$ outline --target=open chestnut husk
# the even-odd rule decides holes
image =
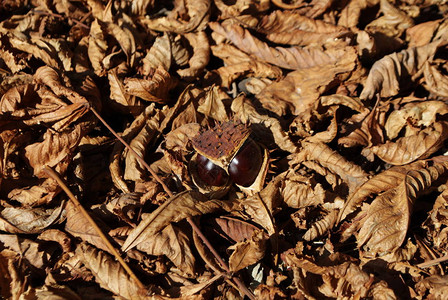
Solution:
[[[250,138],[251,130],[247,125],[237,122],[229,121],[217,125],[211,129],[201,131],[199,135],[192,140],[193,147],[197,152],[190,162],[190,172],[196,186],[201,189],[208,185],[207,189],[217,190],[228,185],[232,182],[236,184],[242,190],[248,193],[258,192],[262,189],[268,168],[269,162],[269,157],[267,149],[263,146]]]

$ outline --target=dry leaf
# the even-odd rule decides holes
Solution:
[[[267,237],[263,231],[259,230],[254,232],[252,237],[249,240],[232,245],[229,249],[234,251],[231,255],[229,259],[229,266],[230,270],[235,272],[254,264],[260,260],[265,254],[266,243]]]
[[[237,47],[243,51],[256,57],[261,61],[270,63],[280,67],[293,70],[298,69],[307,69],[319,66],[333,64],[346,57],[351,48],[346,46],[340,47],[332,47],[326,50],[317,47],[313,48],[304,48],[294,47],[286,48],[278,47],[274,48],[270,47],[265,43],[257,39],[246,30],[237,25],[232,25],[222,26],[217,23],[210,23],[209,26],[217,33],[227,38]]]
[[[411,48],[390,54],[375,62],[370,70],[363,90],[360,96],[361,99],[372,99],[378,92],[381,97],[388,97],[397,95],[401,91],[409,85],[409,79],[419,71],[424,65],[426,61],[432,58],[437,50],[441,45],[441,41],[436,41],[423,46]]]
[[[165,103],[169,101],[168,96],[168,91],[175,87],[177,81],[165,70],[160,66],[154,70],[150,73],[149,78],[145,79],[133,78],[126,78],[124,82],[125,86],[125,92],[130,95],[136,96],[142,99],[147,101],[151,101],[159,103]]]
[[[136,283],[126,272],[120,264],[107,254],[87,244],[83,243],[76,248],[76,254],[84,265],[93,273],[95,280],[99,283],[101,287],[114,293],[126,299],[147,299],[148,295],[148,291],[141,290]]]
[[[122,246],[123,251],[127,251],[141,243],[148,238],[159,232],[168,225],[173,222],[178,222],[186,218],[207,213],[210,213],[222,209],[229,210],[235,203],[216,200],[208,200],[200,193],[191,191],[180,193],[172,197],[148,216],[140,222],[140,224],[131,232]]]
[[[436,122],[433,127],[429,127],[421,131],[415,135],[400,138],[395,142],[391,142],[389,141],[384,144],[372,147],[372,152],[376,154],[381,159],[384,161],[394,165],[404,165],[419,159],[425,159],[437,151],[442,147],[443,143],[448,136],[448,124],[444,122]]]
[[[363,247],[368,252],[364,255],[369,256],[383,255],[394,251],[400,247],[404,240],[410,223],[410,217],[418,194],[429,187],[440,177],[446,175],[446,163],[437,163],[424,169],[409,171],[397,187],[389,190],[376,198],[368,209],[366,217],[362,220],[361,228],[357,236],[358,245]]]

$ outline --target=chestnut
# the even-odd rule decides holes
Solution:
[[[228,181],[228,176],[224,169],[216,165],[206,157],[202,155],[198,154],[196,158],[196,163],[197,173],[200,179],[205,183],[212,186],[221,186],[225,185]]]
[[[262,166],[263,160],[263,155],[261,150],[259,146],[251,139],[247,139],[246,141],[231,161],[228,168],[228,172],[232,180],[237,184],[244,187],[248,187],[252,185],[257,177],[259,173]]]

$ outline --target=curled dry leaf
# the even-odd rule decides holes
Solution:
[[[391,142],[389,141],[384,144],[372,147],[372,151],[381,159],[384,161],[394,165],[404,165],[419,159],[425,159],[437,151],[443,146],[443,142],[448,138],[448,124],[445,122],[436,122],[433,127],[429,127],[419,132],[415,135],[400,138],[395,142]]]
[[[297,147],[292,141],[288,134],[282,129],[280,122],[276,119],[267,115],[263,115],[259,114],[254,106],[248,98],[241,96],[233,100],[231,108],[237,118],[244,122],[249,122],[253,124],[261,124],[265,126],[270,131],[275,142],[281,149],[292,153],[296,151]],[[269,141],[264,141],[265,145]]]
[[[356,67],[356,53],[353,48],[347,48],[344,52],[344,56],[331,63],[318,65],[311,68],[297,70],[289,73],[285,78],[266,87],[258,96],[264,107],[275,112],[280,115],[282,115],[290,111],[295,115],[298,115],[313,105],[322,94],[334,87],[336,83],[345,80]]]
[[[395,96],[409,84],[409,79],[419,71],[424,66],[425,62],[434,56],[438,48],[442,45],[441,41],[436,41],[423,46],[411,48],[390,54],[375,62],[370,71],[363,89],[360,96],[361,99],[372,99],[378,92],[381,97],[386,97]]]
[[[359,166],[354,163],[349,161],[323,143],[304,143],[302,151],[296,154],[294,154],[292,159],[291,164],[299,163],[305,161],[314,161],[320,164],[324,168],[340,177],[348,186],[352,190],[359,186],[367,180],[368,174]]]
[[[254,264],[264,257],[265,253],[267,237],[265,232],[261,230],[257,230],[249,240],[241,242],[231,246],[229,249],[234,251],[231,255],[229,259],[229,266],[230,270],[235,272]]]
[[[100,285],[101,287],[114,293],[125,299],[147,299],[149,291],[141,290],[133,279],[128,274],[118,262],[114,260],[111,256],[85,243],[82,243],[77,247],[75,252],[81,261],[92,273],[95,279]]]
[[[176,195],[167,200],[166,202],[141,221],[135,229],[131,232],[122,246],[123,251],[127,251],[140,244],[150,237],[159,232],[168,225],[173,222],[178,222],[186,218],[213,212],[221,209],[230,210],[235,204],[230,201],[209,200],[203,195],[197,192],[191,191],[187,191]]]
[[[426,126],[424,127],[429,127],[434,124],[438,115],[446,115],[448,112],[448,104],[440,101],[436,101],[426,100],[428,101],[416,102],[412,102],[404,105],[401,109],[392,111],[389,115],[384,126],[386,131],[387,136],[390,140],[395,139],[403,128],[409,129],[408,122],[417,127]],[[412,131],[412,134],[404,134],[407,136],[414,134]]]
[[[137,249],[146,253],[157,256],[160,255],[165,255],[184,273],[193,276],[195,272],[194,270],[195,258],[191,250],[189,238],[181,227],[169,224],[161,231],[137,245]]]
[[[74,156],[74,151],[82,138],[81,127],[77,126],[74,130],[70,131],[67,130],[60,133],[56,133],[49,130],[44,134],[44,141],[42,142],[31,144],[25,148],[26,153],[25,154],[31,166],[34,170],[34,174],[39,177],[48,177],[42,170],[46,167],[57,167],[57,171],[65,172],[70,160]]]
[[[17,228],[23,233],[30,233],[28,234],[39,233],[45,229],[55,223],[60,223],[64,219],[64,215],[63,211],[64,205],[61,205],[60,207],[53,209],[29,208],[31,209],[23,208],[12,208],[14,207],[4,208],[1,212],[1,217]]]
[[[177,73],[183,78],[187,78],[194,77],[200,74],[200,72],[204,70],[210,59],[210,47],[207,35],[204,31],[202,31],[195,33],[189,33],[185,34],[186,38],[195,51],[189,60],[189,68],[180,70],[179,69]]]
[[[348,33],[348,30],[343,27],[324,22],[324,21],[312,19],[293,11],[285,11],[277,10],[268,15],[263,17],[257,26],[259,31],[266,32],[266,38],[271,41],[276,43],[305,46],[313,44],[322,44],[329,40],[337,38]]]
[[[147,79],[131,78],[126,78],[124,81],[125,86],[125,90],[127,94],[136,96],[142,99],[147,101],[151,101],[159,103],[165,103],[169,101],[168,92],[177,84],[175,79],[171,77],[169,73],[160,66],[158,68],[152,71]]]
[[[209,0],[202,0],[196,1],[192,0],[188,0],[182,3],[182,5],[185,5],[185,9],[187,14],[186,18],[176,18],[176,13],[169,14],[168,16],[151,19],[144,18],[140,18],[140,22],[144,25],[153,30],[162,31],[167,31],[179,33],[184,33],[191,32],[195,30],[199,31],[203,29],[207,23],[209,18],[211,1]],[[175,1],[175,5],[180,6],[181,2]]]
[[[358,246],[363,246],[366,251],[365,255],[370,256],[383,255],[397,250],[403,242],[410,224],[410,219],[415,201],[419,193],[425,190],[433,184],[440,177],[445,176],[447,169],[446,161],[441,163],[437,163],[424,169],[409,171],[397,187],[389,190],[376,198],[369,207],[365,218],[361,222],[361,228],[357,236]]]
[[[408,28],[414,25],[414,22],[412,18],[404,12],[393,6],[389,1],[385,0],[380,0],[380,10],[383,15],[373,21],[367,25],[366,30],[371,31],[379,31],[389,36],[394,36],[398,37]]]
[[[324,50],[318,47],[312,48],[303,48],[295,47],[285,48],[279,47],[273,48],[251,35],[248,30],[244,29],[238,25],[232,24],[223,26],[217,23],[210,23],[209,26],[217,33],[227,38],[237,47],[241,50],[256,57],[260,60],[283,68],[292,70],[299,69],[306,69],[324,65],[333,64],[347,56],[347,52],[350,52],[350,47],[343,46],[339,47],[334,47]]]
[[[436,65],[428,61],[424,64],[424,70],[423,72],[426,83],[425,87],[429,91],[434,94],[438,96],[445,97],[448,95],[448,77],[443,74],[443,70],[439,70]]]

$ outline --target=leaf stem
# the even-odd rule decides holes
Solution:
[[[60,178],[59,174],[49,167],[47,166],[42,170],[46,173],[59,184],[59,185],[65,192],[76,208],[81,211],[81,212],[104,242],[109,250],[114,256],[129,275],[136,283],[140,289],[146,289],[142,282],[136,276],[131,269],[123,259],[118,251],[112,244],[107,237],[102,231],[89,214],[84,208],[67,186],[64,181]]]

